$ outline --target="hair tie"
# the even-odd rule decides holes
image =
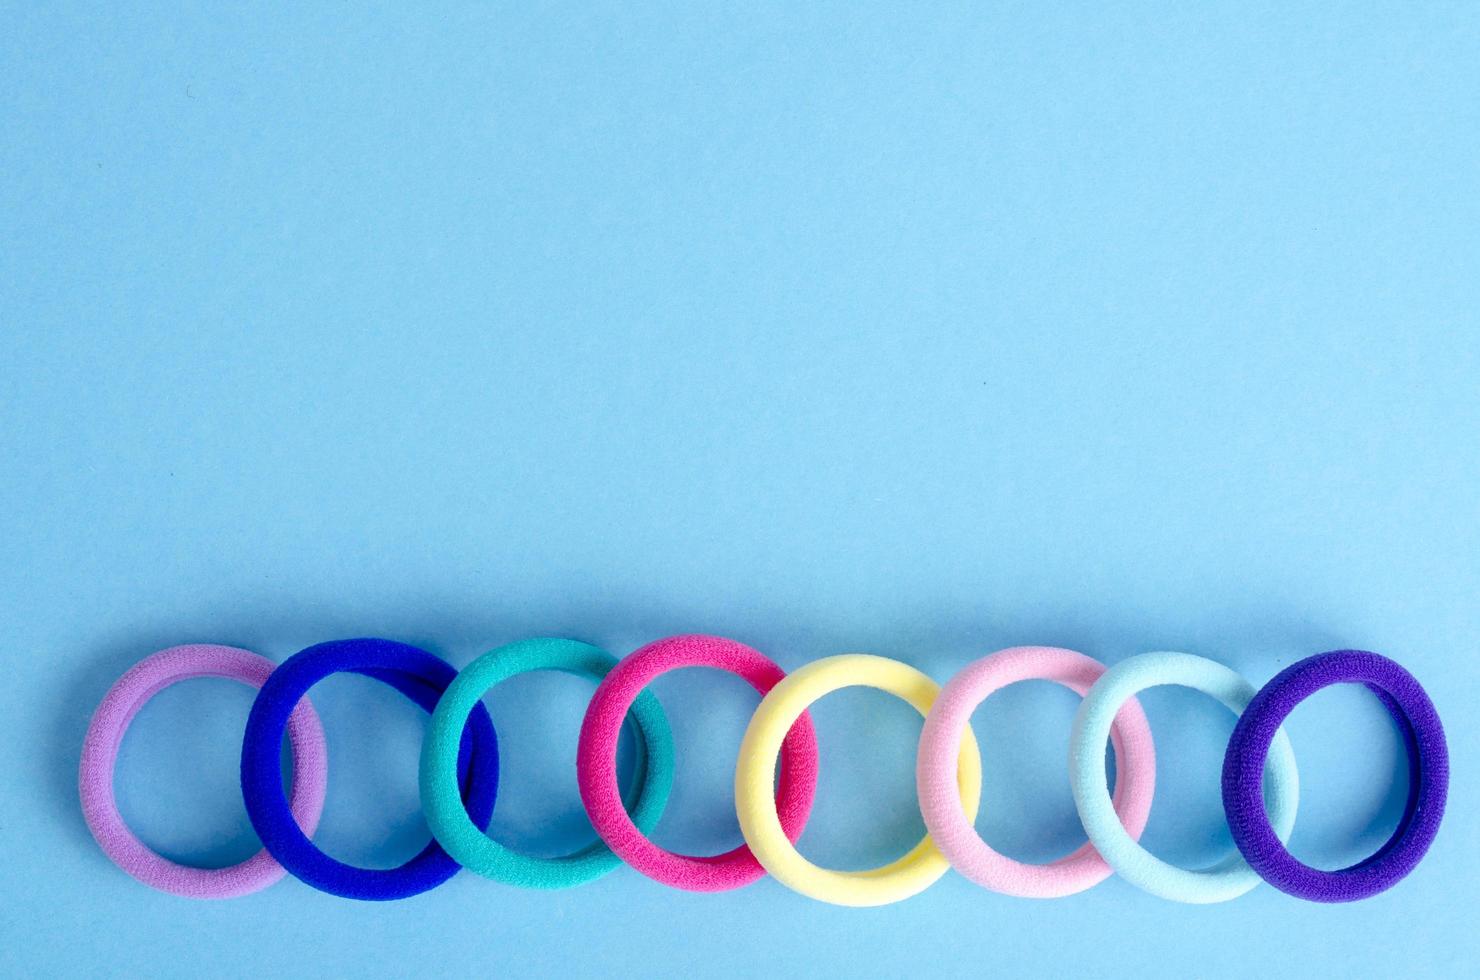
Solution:
[[[340,862],[319,851],[296,821],[282,795],[279,750],[285,720],[311,686],[331,674],[348,671],[370,677],[392,686],[428,712],[457,674],[452,665],[416,647],[383,639],[354,639],[323,643],[304,649],[280,665],[263,685],[248,717],[241,761],[242,790],[251,821],[269,851],[294,876],[320,890],[343,897],[370,900],[395,900],[419,894],[446,882],[460,867],[434,839],[410,860],[393,869],[364,869]],[[473,820],[486,827],[497,790],[498,760],[495,733],[487,712],[480,705],[472,714],[461,740],[457,766],[467,809]]]
[[[1255,694],[1253,686],[1232,670],[1214,661],[1184,653],[1164,652],[1138,655],[1112,667],[1090,688],[1075,717],[1070,746],[1071,789],[1087,834],[1103,858],[1124,878],[1140,888],[1164,898],[1189,903],[1216,903],[1240,896],[1260,883],[1259,877],[1237,852],[1213,867],[1201,870],[1182,869],[1156,858],[1127,833],[1112,807],[1103,760],[1103,747],[1118,709],[1130,698],[1146,688],[1171,684],[1190,688],[1211,695],[1237,714],[1243,711]],[[1293,752],[1284,733],[1275,738],[1272,766],[1264,784],[1280,837],[1287,837],[1294,823],[1298,799],[1298,781]]]
[[[1107,669],[1098,661],[1072,650],[1049,647],[1014,647],[981,658],[959,671],[942,689],[926,719],[921,735],[917,767],[917,785],[922,813],[933,840],[955,869],[977,884],[1003,894],[1032,898],[1060,898],[1080,892],[1106,879],[1113,871],[1089,841],[1065,857],[1044,865],[1024,863],[1002,856],[983,841],[962,809],[955,777],[962,733],[978,705],[997,690],[1017,682],[1034,679],[1050,680],[1084,696]],[[1115,755],[1118,779],[1113,804],[1131,839],[1138,841],[1149,816],[1155,781],[1155,753],[1148,721],[1138,703],[1130,698],[1119,711],[1109,732]],[[1086,744],[1093,764],[1104,765],[1103,740]]]
[[[924,673],[899,661],[867,654],[848,654],[817,660],[788,675],[766,694],[751,721],[742,742],[736,774],[737,812],[743,836],[762,865],[787,887],[821,901],[850,906],[875,906],[900,901],[925,889],[949,869],[948,863],[928,834],[904,856],[880,868],[864,871],[841,871],[822,868],[803,858],[787,837],[779,819],[773,793],[778,752],[787,733],[809,705],[827,693],[850,686],[870,686],[895,695],[910,703],[922,716],[927,715],[941,688]],[[960,793],[969,818],[974,819],[979,803],[981,784],[980,752],[973,734],[962,746],[958,770]]]
[[[618,788],[615,763],[619,728],[628,708],[648,684],[665,672],[684,667],[712,667],[738,675],[764,696],[787,674],[762,653],[736,641],[714,636],[688,635],[671,637],[648,644],[620,661],[600,684],[589,705],[582,726],[577,757],[577,773],[582,798],[593,826],[615,853],[641,873],[671,887],[702,892],[724,891],[747,885],[764,876],[765,870],[745,843],[721,855],[700,857],[676,854],[654,844],[626,813]],[[818,765],[817,744],[810,717],[803,712],[781,742],[781,775],[775,795],[775,805],[785,837],[793,843],[802,833],[814,799]]]
[[[458,735],[470,710],[481,710],[480,700],[485,691],[510,677],[532,670],[553,669],[601,680],[618,664],[613,656],[597,647],[570,639],[542,638],[515,642],[489,652],[469,664],[450,685],[435,709],[421,758],[420,781],[423,808],[434,835],[457,861],[484,877],[527,888],[559,889],[591,882],[617,868],[622,862],[601,839],[571,855],[546,859],[520,854],[489,838],[483,831],[487,823],[470,820],[458,797],[454,766]],[[658,822],[671,790],[673,775],[673,749],[670,728],[655,697],[645,693],[635,699],[630,713],[636,727],[636,763],[628,801],[637,825],[649,830]]]
[[[1404,668],[1386,657],[1366,651],[1341,650],[1315,655],[1282,670],[1256,694],[1237,723],[1225,754],[1222,779],[1223,799],[1233,838],[1244,858],[1261,877],[1283,892],[1316,902],[1346,902],[1367,898],[1393,887],[1417,866],[1436,836],[1444,811],[1448,785],[1448,752],[1442,724],[1425,690]],[[1261,794],[1261,780],[1272,739],[1290,712],[1308,696],[1330,685],[1349,682],[1365,684],[1378,698],[1399,729],[1408,756],[1410,777],[1405,811],[1390,839],[1370,857],[1341,870],[1325,871],[1308,866],[1291,855],[1271,825]]]
[[[119,747],[134,716],[156,694],[177,682],[200,677],[222,677],[260,688],[275,669],[273,662],[252,652],[228,646],[197,644],[171,647],[148,656],[131,668],[112,686],[93,715],[84,742],[79,769],[79,790],[85,822],[106,855],[125,872],[152,888],[184,897],[204,899],[234,898],[256,892],[282,879],[285,869],[265,848],[239,864],[223,868],[199,868],[182,865],[164,858],[140,842],[123,821],[116,804],[112,783]],[[310,702],[305,697],[285,719],[294,761],[291,788],[291,813],[311,834],[316,827],[324,804],[327,781],[327,754],[322,726]]]

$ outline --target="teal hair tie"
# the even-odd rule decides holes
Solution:
[[[469,664],[448,687],[433,712],[420,763],[420,793],[426,820],[436,840],[460,864],[485,877],[519,887],[547,889],[574,887],[597,879],[621,865],[620,859],[600,840],[574,854],[555,858],[538,858],[516,852],[490,838],[469,819],[459,793],[456,769],[458,744],[467,718],[486,690],[515,675],[534,670],[551,669],[589,677],[599,682],[618,662],[614,656],[594,646],[569,639],[541,638],[515,642],[491,651]],[[623,798],[634,824],[646,834],[654,829],[668,800],[674,777],[674,750],[670,727],[656,698],[646,691],[635,699],[627,717],[636,725],[636,749],[633,779]]]
[[[1260,877],[1238,852],[1210,868],[1193,870],[1176,867],[1152,855],[1126,831],[1113,807],[1105,770],[1105,745],[1118,711],[1129,699],[1147,688],[1165,685],[1183,686],[1210,695],[1238,715],[1242,713],[1257,692],[1251,683],[1224,665],[1187,653],[1161,652],[1138,655],[1116,665],[1101,676],[1082,701],[1073,725],[1070,746],[1071,789],[1087,835],[1106,862],[1125,879],[1144,890],[1170,900],[1191,903],[1217,903],[1240,896],[1260,883]],[[1298,778],[1293,752],[1286,734],[1279,732],[1272,741],[1263,788],[1271,822],[1280,840],[1287,840],[1294,823],[1298,799]]]

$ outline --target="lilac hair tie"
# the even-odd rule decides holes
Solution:
[[[1365,899],[1393,887],[1416,867],[1435,838],[1444,810],[1448,785],[1448,753],[1442,725],[1433,704],[1419,683],[1402,667],[1378,653],[1342,649],[1313,656],[1284,669],[1259,691],[1237,722],[1225,756],[1222,779],[1223,800],[1233,838],[1244,858],[1262,878],[1285,893],[1313,901],[1333,903]],[[1275,732],[1299,703],[1319,690],[1336,683],[1362,683],[1373,691],[1396,723],[1407,750],[1410,770],[1409,791],[1402,818],[1390,839],[1370,857],[1339,871],[1322,871],[1295,860],[1274,833],[1264,807],[1261,785],[1266,755]]]
[[[116,682],[95,711],[85,739],[79,769],[79,789],[85,821],[106,855],[132,877],[158,890],[190,898],[213,899],[237,897],[255,892],[281,879],[286,870],[265,848],[240,864],[222,868],[196,868],[172,862],[149,849],[126,826],[117,808],[113,790],[114,770],[120,745],[134,716],[156,693],[180,681],[200,677],[223,677],[261,688],[276,666],[270,660],[246,650],[218,645],[195,644],[168,648],[143,659]],[[312,835],[325,803],[327,752],[322,726],[308,699],[303,697],[291,711],[286,727],[294,758],[290,797],[293,817]]]

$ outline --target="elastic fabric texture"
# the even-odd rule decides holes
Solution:
[[[866,654],[844,654],[815,661],[781,679],[762,700],[742,740],[736,775],[736,805],[742,834],[761,865],[787,887],[820,901],[847,906],[877,906],[899,901],[923,891],[948,870],[949,864],[928,834],[904,856],[882,867],[863,871],[839,871],[816,866],[798,852],[781,825],[774,798],[777,756],[786,735],[809,705],[830,692],[852,686],[872,687],[899,696],[925,717],[941,690],[926,674],[897,660]],[[973,734],[962,744],[957,780],[968,819],[974,819],[980,801],[981,781],[980,752]]]
[[[1088,841],[1069,855],[1040,866],[1012,860],[992,849],[976,832],[961,806],[956,774],[962,734],[975,708],[996,690],[1021,681],[1036,679],[1053,681],[1083,696],[1107,669],[1100,662],[1078,652],[1060,648],[1031,646],[1004,649],[967,665],[943,687],[922,728],[917,765],[917,785],[923,818],[936,844],[956,870],[975,883],[1000,893],[1027,898],[1060,898],[1080,892],[1110,877],[1112,869]],[[1132,697],[1119,710],[1110,729],[1118,776],[1113,801],[1120,820],[1131,839],[1138,841],[1149,816],[1155,784],[1155,753],[1149,724],[1138,702]],[[1097,759],[1104,760],[1102,742]]]
[[[406,898],[437,887],[465,865],[485,877],[523,888],[558,889],[590,882],[627,863],[657,882],[701,893],[740,888],[769,873],[788,888],[824,903],[878,907],[925,890],[952,866],[984,888],[1019,897],[1052,898],[1076,894],[1117,872],[1135,887],[1170,900],[1205,904],[1231,900],[1265,880],[1289,895],[1322,903],[1358,901],[1391,889],[1421,862],[1438,833],[1448,799],[1449,757],[1445,733],[1432,701],[1416,679],[1393,660],[1365,650],[1335,650],[1307,658],[1283,670],[1259,691],[1227,666],[1182,652],[1147,653],[1109,668],[1076,651],[1053,647],[1010,647],[968,664],[943,687],[907,663],[864,653],[827,657],[787,674],[763,653],[723,636],[679,635],[652,642],[620,661],[594,645],[563,638],[527,639],[491,650],[461,671],[422,649],[381,638],[348,639],[310,646],[278,665],[248,650],[208,644],[179,645],[149,655],[119,678],[93,713],[80,756],[78,786],[85,822],[107,857],[140,882],[170,894],[209,900],[247,895],[291,874],[315,888],[341,897],[378,901]],[[240,770],[242,801],[264,849],[228,868],[195,868],[168,860],[139,841],[119,814],[113,786],[118,750],[135,715],[159,690],[195,676],[231,678],[258,688],[244,731]],[[434,839],[395,869],[359,868],[328,857],[312,841],[326,801],[327,757],[324,730],[306,694],[317,681],[337,672],[355,672],[390,685],[431,714],[419,762],[419,795]],[[796,848],[813,806],[819,772],[818,738],[808,708],[821,697],[845,687],[870,687],[899,696],[924,716],[916,758],[916,785],[927,834],[901,858],[863,872],[832,870],[807,861]],[[1337,871],[1318,870],[1293,858],[1285,844],[1296,820],[1300,784],[1292,747],[1281,725],[1305,697],[1336,683],[1361,683],[1374,693],[1397,727],[1408,757],[1409,789],[1397,829],[1373,855]],[[1039,866],[1011,860],[990,848],[973,829],[982,794],[981,752],[969,722],[975,708],[1001,687],[1031,679],[1051,680],[1083,696],[1071,729],[1068,765],[1072,797],[1089,841],[1063,858]],[[590,678],[598,684],[583,717],[575,759],[576,784],[598,840],[572,854],[548,859],[522,854],[487,836],[500,778],[497,737],[481,698],[488,689],[522,672],[549,669]],[[704,666],[735,673],[762,696],[742,739],[734,778],[735,808],[744,843],[722,854],[700,857],[670,852],[650,840],[673,790],[675,750],[668,721],[648,685],[668,670]],[[1236,852],[1205,869],[1184,869],[1160,860],[1140,844],[1156,784],[1156,750],[1137,693],[1163,684],[1187,687],[1213,697],[1238,716],[1221,769],[1222,800]],[[616,751],[624,722],[635,734],[631,784],[621,790]],[[281,751],[285,733],[294,756],[290,785],[284,790]],[[1104,765],[1107,740],[1114,751],[1117,778],[1112,795]]]
[[[1245,860],[1262,878],[1283,892],[1318,903],[1350,902],[1370,897],[1393,887],[1418,865],[1436,836],[1444,814],[1449,778],[1448,746],[1440,719],[1426,692],[1411,674],[1392,660],[1365,650],[1336,650],[1312,656],[1281,671],[1256,694],[1237,723],[1225,755],[1222,778],[1223,799],[1233,838]],[[1261,782],[1272,739],[1292,710],[1315,692],[1336,683],[1361,683],[1374,693],[1399,729],[1409,761],[1409,790],[1399,824],[1386,843],[1371,856],[1335,872],[1316,869],[1293,858],[1272,825],[1261,795]]]
[[[1076,715],[1070,745],[1071,790],[1089,838],[1106,862],[1126,880],[1144,890],[1170,900],[1202,904],[1226,901],[1250,891],[1261,879],[1238,852],[1207,870],[1182,869],[1155,857],[1127,832],[1113,808],[1104,766],[1104,746],[1119,708],[1130,698],[1148,688],[1164,685],[1184,686],[1212,696],[1238,715],[1253,699],[1255,690],[1249,682],[1222,664],[1186,653],[1160,652],[1135,656],[1110,668],[1089,690]],[[1293,752],[1286,736],[1280,732],[1272,742],[1271,766],[1263,788],[1279,838],[1286,839],[1293,827],[1298,801],[1298,778]]]
[[[336,672],[354,672],[386,683],[429,712],[458,673],[450,664],[418,648],[390,640],[367,638],[335,641],[315,645],[297,653],[277,668],[263,685],[249,716],[244,737],[241,766],[242,791],[250,819],[267,848],[291,874],[321,891],[347,898],[382,901],[411,897],[442,884],[459,870],[459,864],[434,840],[408,861],[393,869],[364,869],[335,860],[318,849],[295,820],[282,795],[278,748],[289,713],[314,683]],[[495,733],[487,712],[479,705],[471,715],[459,741],[458,771],[464,805],[475,824],[486,826],[494,806],[498,777],[498,757]]]
[[[627,813],[619,792],[616,769],[617,741],[622,719],[646,686],[663,673],[685,667],[709,667],[735,673],[764,696],[787,675],[762,653],[732,639],[686,634],[652,642],[620,661],[601,683],[589,704],[582,727],[577,757],[577,775],[582,799],[594,828],[618,856],[641,873],[671,887],[698,892],[724,891],[748,885],[764,876],[765,870],[746,843],[715,856],[692,856],[673,853],[652,842]],[[801,714],[780,745],[781,771],[774,802],[785,837],[794,843],[803,830],[814,799],[818,770],[817,742],[810,715]]]
[[[484,834],[487,823],[470,819],[458,796],[455,765],[459,734],[470,711],[481,710],[480,699],[489,688],[519,673],[549,668],[601,681],[618,663],[613,656],[600,648],[571,639],[537,638],[515,642],[486,653],[468,665],[451,684],[434,711],[421,759],[420,786],[425,816],[435,837],[459,863],[485,877],[523,888],[554,889],[571,887],[593,881],[619,867],[622,860],[600,839],[576,853],[553,858],[540,858],[518,853]],[[656,698],[646,692],[633,700],[630,713],[637,734],[634,776],[626,798],[617,805],[631,808],[631,822],[648,832],[658,823],[672,788],[675,755],[669,725]]]
[[[107,857],[130,875],[154,889],[185,897],[201,899],[233,898],[257,892],[283,878],[284,867],[265,848],[241,863],[223,868],[201,868],[182,865],[164,858],[141,843],[123,821],[114,797],[113,780],[119,748],[134,716],[156,693],[178,682],[198,677],[220,677],[238,681],[260,689],[275,669],[272,661],[249,651],[222,645],[194,644],[166,648],[143,659],[118,679],[96,709],[86,734],[79,769],[79,790],[85,822]],[[304,697],[284,719],[294,760],[288,808],[292,818],[312,835],[322,814],[327,785],[327,752],[322,725],[310,702]]]

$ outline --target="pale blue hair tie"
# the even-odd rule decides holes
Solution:
[[[1208,659],[1184,653],[1160,652],[1135,656],[1109,669],[1090,689],[1076,715],[1071,736],[1069,761],[1073,796],[1088,837],[1105,860],[1127,881],[1161,898],[1188,903],[1205,904],[1226,901],[1242,895],[1260,883],[1260,877],[1238,852],[1210,868],[1198,870],[1183,869],[1155,857],[1127,833],[1114,809],[1105,771],[1105,748],[1115,716],[1125,702],[1145,689],[1166,684],[1186,687],[1210,695],[1239,715],[1257,693],[1253,685],[1229,668]],[[1298,801],[1298,777],[1292,748],[1283,730],[1275,734],[1269,753],[1263,789],[1272,825],[1281,841],[1287,839],[1293,827]]]

